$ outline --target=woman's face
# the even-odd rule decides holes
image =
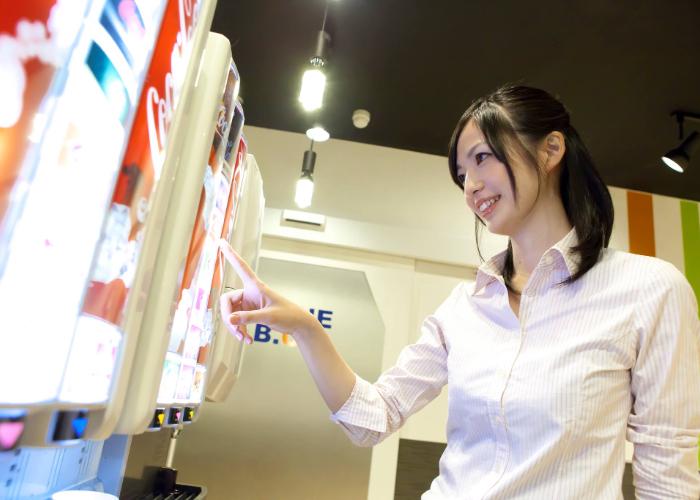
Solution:
[[[467,205],[485,224],[491,233],[512,236],[516,234],[523,227],[537,200],[539,180],[536,172],[519,155],[509,152],[509,157],[512,157],[511,166],[518,191],[518,198],[516,202],[511,186],[506,166],[496,158],[481,132],[471,119],[460,133],[457,145],[457,157],[458,175],[464,179],[464,192]]]

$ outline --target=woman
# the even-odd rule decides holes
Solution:
[[[611,199],[563,105],[543,90],[510,85],[474,102],[458,122],[448,151],[451,179],[464,191],[466,203],[490,232],[509,236],[509,248],[479,267],[475,284],[460,284],[432,316],[425,319],[419,341],[403,350],[396,365],[371,384],[356,376],[335,350],[320,324],[310,315],[271,290],[224,244],[224,253],[245,282],[244,289],[223,295],[221,307],[224,319],[238,339],[252,342],[244,325],[262,323],[293,336],[333,417],[356,444],[372,446],[400,427],[408,417],[437,396],[446,383],[449,391],[448,443],[440,462],[440,473],[422,498],[619,499],[621,495],[625,437],[635,444],[633,467],[638,498],[700,498],[697,439],[700,432],[700,327],[695,297],[683,275],[663,260],[607,249],[614,217]]]

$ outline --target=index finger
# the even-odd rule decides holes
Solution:
[[[223,254],[234,269],[240,278],[244,280],[244,282],[257,281],[257,277],[254,271],[250,267],[230,245],[225,239],[219,239],[219,246]]]

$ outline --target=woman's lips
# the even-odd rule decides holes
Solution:
[[[488,217],[494,210],[497,203],[500,199],[500,195],[495,196],[485,200],[481,201],[477,209],[478,215],[481,217]]]

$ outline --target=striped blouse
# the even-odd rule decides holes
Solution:
[[[460,283],[434,314],[425,319],[418,342],[403,349],[397,363],[372,384],[358,377],[348,401],[331,417],[357,445],[372,446],[402,426],[406,419],[436,397],[447,383],[448,391],[447,445],[439,465],[439,474],[422,499],[620,499],[626,438],[634,444],[633,471],[638,499],[700,498],[700,475],[698,471],[698,436],[700,432],[700,330],[697,301],[685,277],[672,265],[659,259],[605,249],[599,262],[583,277],[572,285],[558,286],[575,268],[575,257],[569,250],[578,242],[574,229],[542,256],[522,293],[518,319],[511,309],[501,272],[505,251],[482,265],[473,284]]]

